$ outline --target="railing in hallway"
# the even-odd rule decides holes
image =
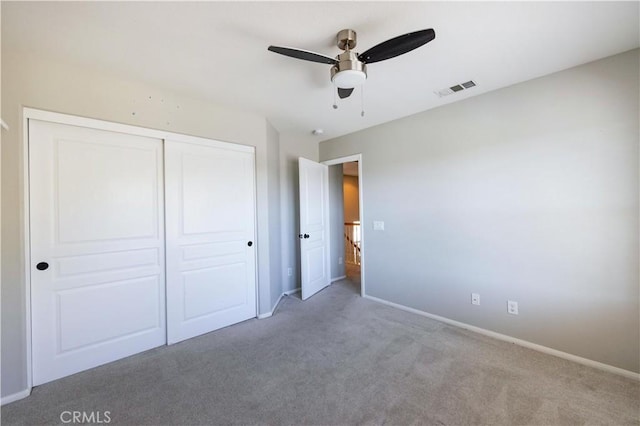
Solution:
[[[357,265],[360,265],[361,259],[361,250],[360,246],[361,242],[361,230],[359,220],[354,222],[345,222],[344,225],[345,249],[345,262]]]

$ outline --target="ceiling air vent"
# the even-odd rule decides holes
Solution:
[[[450,87],[433,92],[441,97],[447,96],[457,92],[459,92],[476,86],[476,83],[472,80],[466,82],[454,85]]]

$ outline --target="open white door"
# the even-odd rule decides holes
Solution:
[[[300,223],[301,279],[302,299],[305,300],[318,292],[330,284],[329,243],[329,205],[328,182],[328,166],[303,158],[299,158]]]
[[[167,342],[171,344],[255,317],[257,312],[256,305],[255,204],[254,151],[249,147],[213,141],[206,144],[200,144],[165,141],[167,308]]]

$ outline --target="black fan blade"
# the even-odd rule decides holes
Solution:
[[[340,99],[343,99],[349,97],[352,93],[354,89],[354,88],[345,89],[343,88],[338,88],[338,95]]]
[[[401,55],[417,48],[431,41],[435,38],[435,32],[432,28],[418,31],[405,34],[391,39],[374,46],[358,56],[359,60],[367,64],[386,60]]]
[[[298,59],[320,63],[329,64],[333,65],[339,63],[336,59],[316,53],[308,51],[298,49],[283,47],[273,46],[269,46],[267,50],[277,53]]]

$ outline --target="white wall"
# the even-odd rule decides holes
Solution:
[[[366,239],[367,291],[369,295],[631,371],[640,372],[639,249],[639,50],[635,50],[422,113],[319,144],[322,161],[362,152]],[[519,301],[520,315],[514,316],[506,313],[507,299]],[[372,220],[385,220],[385,231],[372,231]],[[481,293],[481,306],[470,305],[470,292]]]
[[[277,135],[263,117],[190,98],[156,87],[108,75],[100,71],[18,54],[2,49],[2,112],[4,120],[10,125],[10,132],[2,132],[2,301],[2,348],[1,352],[2,378],[1,396],[5,397],[26,389],[26,353],[25,296],[23,228],[23,150],[22,107],[26,106],[59,112],[222,140],[256,147],[258,231],[258,274],[260,286],[259,309],[262,314],[272,308],[269,231],[279,233],[269,222],[269,215],[279,219],[279,207],[270,205],[269,196],[277,192],[277,187],[268,187],[269,179],[280,184],[276,169],[270,172],[269,167],[274,168],[274,156],[268,161],[268,151],[277,152]]]

